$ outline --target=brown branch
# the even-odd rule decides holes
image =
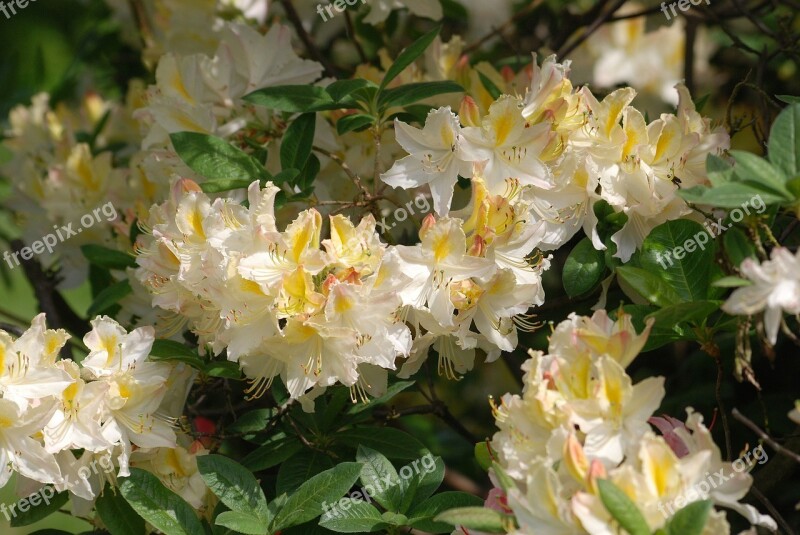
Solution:
[[[744,425],[759,437],[764,442],[777,452],[794,460],[795,462],[800,463],[800,455],[782,446],[754,423],[738,411],[735,407],[732,412],[733,417]]]
[[[317,47],[303,25],[302,20],[292,2],[292,0],[280,0],[280,1],[286,12],[287,17],[297,32],[298,36],[313,59],[322,64],[328,76],[338,77],[336,68],[327,60]]]
[[[57,290],[58,281],[53,273],[45,271],[35,258],[24,259],[20,253],[25,246],[21,240],[12,240],[11,245],[16,257],[18,257],[27,277],[30,282],[37,300],[39,311],[46,313],[48,324],[54,328],[63,328],[81,337],[90,330],[89,325],[74,312]],[[68,343],[65,347],[65,352],[71,347]]]

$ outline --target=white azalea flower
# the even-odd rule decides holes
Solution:
[[[381,176],[382,180],[391,186],[406,189],[430,185],[436,213],[445,217],[449,212],[454,189],[459,175],[469,179],[472,175],[472,162],[466,159],[462,149],[463,142],[462,131],[458,118],[448,106],[429,112],[425,126],[420,130],[398,120],[394,121],[397,141],[410,155],[396,162],[392,168]]]
[[[776,345],[778,332],[783,319],[783,313],[800,314],[800,250],[794,255],[787,249],[777,246],[772,252],[770,259],[762,263],[750,258],[741,263],[740,270],[742,275],[754,284],[735,290],[722,308],[726,313],[738,315],[751,315],[764,311],[764,320],[767,336],[771,344]]]
[[[365,17],[364,22],[375,25],[385,21],[393,10],[407,8],[415,15],[436,20],[440,20],[444,14],[439,0],[370,0],[370,13]]]
[[[506,95],[497,100],[490,108],[480,127],[467,127],[462,132],[467,142],[464,146],[465,153],[470,160],[477,162],[484,162],[483,176],[489,190],[494,193],[499,193],[505,185],[507,179],[512,178],[517,180],[523,185],[532,185],[545,190],[553,188],[551,172],[540,158],[552,139],[551,123],[545,122],[534,125],[529,124],[523,116],[524,105],[520,99]]]

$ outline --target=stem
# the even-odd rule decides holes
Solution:
[[[800,455],[792,451],[785,448],[779,444],[771,437],[753,422],[738,411],[735,407],[732,412],[733,417],[742,423],[762,440],[777,452],[794,460],[795,462],[800,463]]]

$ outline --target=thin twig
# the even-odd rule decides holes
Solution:
[[[311,37],[303,25],[302,20],[292,2],[292,0],[280,0],[286,12],[287,17],[294,27],[300,39],[311,56],[315,60],[322,64],[328,76],[337,77],[337,69],[327,60],[314,43]]]
[[[738,409],[734,408],[732,414],[735,419],[739,421],[777,452],[794,460],[795,462],[800,463],[800,455],[783,447],[753,422],[738,411]]]

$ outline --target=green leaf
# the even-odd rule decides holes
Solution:
[[[197,174],[212,181],[218,180],[223,181],[223,187],[230,185],[230,180],[251,181],[270,177],[263,166],[259,161],[232,145],[227,141],[218,137],[194,132],[181,132],[170,134],[170,138],[177,153],[184,162]]]
[[[316,116],[312,113],[302,115],[295,119],[286,131],[282,139],[280,154],[281,165],[283,169],[303,169],[306,165],[311,154],[315,132],[316,124]]]
[[[335,102],[341,102],[350,97],[357,91],[366,87],[370,86],[378,88],[376,85],[366,79],[359,78],[355,79],[343,80],[338,80],[332,83],[325,88],[326,92],[330,95]]]
[[[266,524],[270,520],[265,496],[259,484],[252,473],[235,461],[221,455],[203,455],[197,457],[198,470],[209,489],[232,511],[242,513],[255,518]]]
[[[800,104],[794,103],[781,112],[773,125],[768,143],[768,156],[770,161],[790,177],[800,175]],[[797,97],[791,97],[797,102]]]
[[[363,463],[360,479],[363,486],[372,489],[371,496],[387,511],[399,512],[402,499],[399,490],[399,475],[389,460],[378,452],[369,448],[359,445],[356,457],[357,461]]]
[[[182,343],[176,341],[163,339],[157,339],[154,342],[150,352],[150,360],[155,361],[174,361],[186,363],[196,368],[201,369],[205,366],[204,362],[196,352]]]
[[[496,100],[502,96],[502,92],[491,79],[480,71],[477,71],[481,82],[484,87],[493,99]]]
[[[493,455],[489,444],[487,441],[483,441],[476,444],[474,448],[474,455],[479,465],[482,469],[487,471],[491,468],[493,460]]]
[[[743,182],[748,183],[754,183],[760,186],[766,187],[778,195],[784,196],[786,200],[792,199],[791,193],[787,190],[785,185],[787,178],[785,174],[779,169],[770,164],[768,161],[752,153],[744,151],[729,151],[736,161],[734,169],[734,176]]]
[[[696,222],[688,220],[675,220],[666,222],[652,230],[643,243],[640,258],[641,268],[655,275],[673,289],[683,301],[699,301],[707,298],[710,284],[711,269],[714,263],[716,243],[705,227]]]
[[[405,106],[436,96],[444,94],[455,93],[464,91],[463,87],[451,81],[439,81],[435,82],[424,82],[407,84],[393,89],[386,90],[379,96],[379,108],[384,109],[392,107]]]
[[[669,535],[699,535],[703,532],[712,507],[712,502],[708,500],[691,503],[680,510],[671,518],[668,524],[667,528]]]
[[[241,370],[239,364],[235,362],[218,360],[220,361],[211,361],[202,368],[203,373],[211,377],[217,377],[237,380],[241,379]]]
[[[97,295],[88,309],[87,314],[90,317],[94,317],[102,313],[106,312],[119,302],[124,297],[132,293],[132,289],[128,280],[124,280],[105,288]]]
[[[193,508],[180,497],[165,487],[156,476],[144,470],[137,468],[131,468],[131,476],[121,479],[119,488],[122,495],[135,511],[154,527],[167,535],[205,535],[205,532]]]
[[[394,428],[385,427],[377,431],[373,428],[355,428],[346,430],[335,435],[338,443],[346,446],[361,445],[377,450],[390,459],[397,460],[415,460],[426,454],[427,450],[421,442],[409,434]]]
[[[265,429],[270,419],[276,412],[272,409],[257,409],[248,412],[240,416],[237,420],[227,427],[227,433],[246,434],[256,433]]]
[[[666,327],[671,328],[681,323],[686,323],[699,324],[719,309],[721,302],[717,301],[695,301],[687,303],[682,303],[666,307],[648,316],[655,319],[655,323],[661,327]]]
[[[565,263],[563,271],[563,285],[568,296],[574,297],[589,293],[601,283],[605,269],[605,260],[604,252],[596,250],[589,238],[583,238],[570,253]]]
[[[338,120],[336,124],[338,134],[343,135],[352,131],[361,131],[372,126],[375,122],[375,118],[369,115],[363,114],[355,114],[353,115],[347,115]]]
[[[111,270],[118,270],[123,271],[129,267],[133,268],[137,267],[135,257],[127,253],[98,245],[90,244],[81,246],[84,257],[93,265]]]
[[[768,189],[748,183],[731,182],[710,189],[700,186],[679,190],[677,194],[690,203],[709,205],[721,208],[735,209],[747,204],[755,197],[760,195],[765,204],[779,204],[785,202],[784,196],[775,193]]]
[[[433,521],[433,519],[442,513],[452,509],[470,507],[481,507],[483,504],[483,500],[476,496],[462,492],[444,492],[433,496],[416,507],[408,514],[410,526],[420,530],[431,533],[448,533],[452,532],[452,526],[446,523]]]
[[[332,468],[334,464],[331,458],[327,455],[318,451],[313,450],[311,451],[306,451],[299,455],[294,456],[288,461],[282,464],[278,472],[276,491],[278,495],[285,493],[291,493],[300,487],[312,477]]]
[[[203,182],[200,187],[204,193],[220,193],[240,189],[247,189],[253,181],[252,179],[214,179],[216,180]]]
[[[776,95],[776,98],[781,101],[788,104],[793,104],[800,103],[800,96],[786,95]]]
[[[243,97],[245,101],[274,110],[292,113],[304,113],[335,109],[339,108],[326,90],[320,87],[311,85],[285,85],[264,88],[255,91]]]
[[[757,254],[755,246],[752,240],[748,237],[746,233],[740,229],[736,228],[731,228],[725,234],[723,238],[723,245],[728,258],[733,265],[738,267],[747,258],[755,258]]]
[[[645,519],[633,501],[621,490],[609,480],[599,479],[597,482],[601,500],[605,507],[612,516],[620,525],[624,529],[631,535],[650,535],[650,529]]]
[[[276,185],[280,185],[284,183],[292,183],[301,173],[301,171],[297,169],[284,169],[273,177],[273,183]]]
[[[735,288],[748,286],[752,285],[752,282],[748,280],[733,276],[727,276],[729,277],[724,277],[713,282],[713,286],[721,288]]]
[[[324,511],[323,504],[331,504],[339,499],[349,490],[359,477],[362,467],[361,463],[341,463],[335,467],[313,477],[304,483],[296,492],[289,496],[284,505],[278,512],[272,524],[272,532],[304,523],[321,515]]]
[[[64,492],[56,493],[54,487],[48,486],[38,492],[21,499],[16,502],[16,513],[10,520],[10,527],[16,527],[27,526],[46,518],[56,512],[68,502],[69,498],[69,492]]]
[[[418,471],[415,467],[415,480],[417,480],[417,484],[413,498],[412,506],[415,506],[433,495],[443,482],[445,473],[445,465],[441,457],[434,457],[431,453],[421,459],[422,463],[417,463]],[[434,459],[432,468],[427,461],[429,459]],[[401,469],[401,475],[404,470]]]
[[[113,535],[142,535],[145,531],[145,523],[143,518],[139,516],[122,496],[114,489],[107,486],[105,490],[95,503],[95,507],[100,518],[108,531]]]
[[[381,530],[390,526],[383,520],[380,512],[373,506],[361,499],[342,498],[328,511],[322,515],[319,525],[332,531],[340,533],[369,533]]]
[[[667,306],[675,304],[682,300],[669,285],[661,278],[657,275],[643,269],[629,266],[624,266],[616,269],[618,275],[621,283],[625,283],[631,288],[648,301],[659,306]]]
[[[372,409],[389,401],[392,399],[398,394],[414,385],[415,381],[399,381],[390,385],[382,396],[372,399],[365,403],[358,403],[353,405],[348,411],[349,414],[357,414],[369,409]]]
[[[237,532],[249,535],[263,535],[267,534],[267,526],[264,521],[256,517],[243,512],[233,511],[226,511],[219,514],[215,520],[216,525],[231,529]]]
[[[706,168],[709,180],[714,187],[719,186],[732,180],[734,173],[734,167],[730,162],[720,157],[713,154],[708,154],[706,162]]]
[[[497,511],[481,507],[467,507],[463,508],[451,509],[440,514],[433,519],[437,522],[441,522],[449,524],[453,526],[462,526],[466,528],[489,533],[505,533],[505,519],[503,515]]]
[[[442,28],[440,24],[434,29],[420,38],[402,51],[392,65],[387,71],[379,87],[382,92],[389,83],[398,76],[410,65],[425,52],[439,34]]]
[[[248,454],[242,461],[243,466],[254,472],[263,471],[283,463],[299,452],[302,448],[300,442],[294,437],[285,437],[285,438],[267,443]]]

